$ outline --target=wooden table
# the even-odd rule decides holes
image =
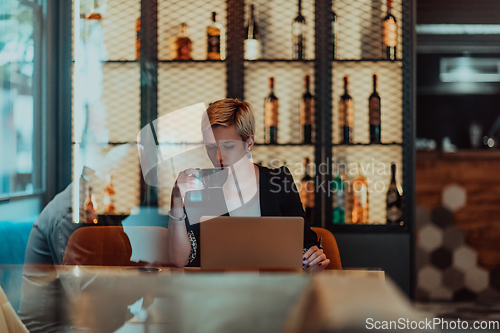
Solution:
[[[199,270],[162,269],[158,272],[142,272],[136,269],[122,268],[96,268],[79,266],[63,268],[60,274],[61,281],[71,297],[71,313],[74,327],[91,327],[95,331],[115,331],[121,333],[144,332],[318,332],[342,329],[365,329],[367,317],[377,320],[397,320],[402,317],[417,320],[424,318],[413,307],[392,281],[385,279],[383,271],[326,271],[318,274],[270,272],[206,272]],[[129,320],[118,314],[140,297],[144,297],[144,309],[140,314]],[[117,318],[124,321],[118,329]]]

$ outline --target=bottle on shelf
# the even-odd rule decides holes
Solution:
[[[310,162],[309,158],[305,158],[304,163],[305,172],[303,177],[301,180],[301,188],[300,195],[303,206],[305,211],[306,217],[310,224],[315,226],[313,212],[314,214],[314,197],[315,191],[314,178],[310,174]]]
[[[373,91],[369,98],[369,116],[370,138],[370,143],[377,144],[381,142],[381,99],[377,91],[377,85],[378,75],[374,73],[373,78]]]
[[[278,99],[274,93],[274,78],[270,76],[269,81],[270,94],[265,98],[264,110],[265,114],[265,127],[264,140],[266,144],[278,144]]]
[[[397,22],[395,16],[391,14],[392,6],[392,0],[387,0],[387,13],[382,22],[382,55],[384,59],[393,60],[393,61],[397,59],[396,49],[397,45]]]
[[[397,169],[397,163],[391,163],[391,179],[389,187],[387,194],[386,203],[386,212],[387,224],[402,224],[402,201],[401,190],[398,185],[396,181]]]
[[[369,212],[368,181],[366,177],[362,174],[362,168],[359,164],[358,171],[358,176],[354,180],[352,184],[353,194],[352,222],[354,224],[369,224]]]
[[[102,15],[96,11],[96,5],[95,0],[90,0],[92,1],[89,1],[90,6],[88,14],[80,14],[80,18],[84,18],[88,20],[100,20],[102,19]]]
[[[337,38],[339,31],[339,26],[338,17],[336,13],[332,7],[332,13],[331,11],[332,19],[332,35],[333,39],[332,44],[333,49],[332,50],[333,59],[336,59],[337,57]]]
[[[339,164],[339,169],[332,183],[333,201],[333,224],[345,224],[346,218],[346,181],[345,164]]]
[[[115,214],[115,202],[114,198],[115,196],[115,192],[113,183],[111,179],[111,175],[110,174],[107,178],[107,184],[104,191],[104,213],[107,214]]]
[[[87,13],[85,7],[80,13],[80,34],[82,39],[86,44],[90,39],[90,37],[95,29],[97,29],[100,31],[97,33],[101,34],[100,30],[101,28],[100,26],[102,22],[102,15],[99,13],[101,8],[100,8],[98,3],[96,7],[96,0],[88,0],[89,8]]]
[[[351,96],[349,95],[348,90],[349,79],[346,75],[343,80],[344,80],[344,94],[341,96],[339,106],[339,118],[340,132],[341,144],[351,144],[353,140],[352,139],[353,115],[354,109],[353,100]]]
[[[225,38],[224,29],[222,25],[218,21],[218,17],[216,12],[212,12],[212,20],[211,24],[207,28],[207,60],[225,60]]]
[[[244,42],[244,58],[247,60],[255,60],[261,58],[261,44],[259,31],[255,14],[255,6],[251,3],[250,10],[250,17],[246,27],[246,32],[245,36],[246,38]]]
[[[192,50],[192,42],[188,35],[188,27],[187,23],[182,22],[180,26],[180,36],[176,37],[174,43],[174,47],[170,49],[172,53],[170,57],[174,60],[192,60],[191,52]]]
[[[136,30],[136,37],[135,48],[136,60],[140,60],[141,41],[141,19],[140,17],[136,19],[135,32]]]
[[[301,135],[302,139],[302,143],[307,144],[312,144],[312,137],[314,121],[314,97],[310,91],[310,76],[306,75],[304,80],[305,90],[306,90],[302,97],[300,107],[300,120],[302,127],[302,131]]]
[[[97,224],[98,220],[97,219],[97,211],[96,213],[97,206],[96,206],[94,197],[92,193],[92,187],[89,187],[88,194],[86,201],[84,205],[84,219],[87,223],[91,224],[92,223]]]
[[[302,0],[298,0],[298,13],[297,17],[293,20],[292,27],[293,52],[293,60],[302,60],[306,59],[306,40],[307,26],[305,18],[302,14]]]

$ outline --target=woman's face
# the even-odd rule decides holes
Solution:
[[[214,167],[219,168],[223,168],[234,164],[246,156],[249,144],[245,143],[237,132],[236,125],[226,126],[216,126],[210,130],[206,131],[204,137],[207,153]],[[253,143],[252,138],[248,140]]]

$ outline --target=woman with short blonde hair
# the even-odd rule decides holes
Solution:
[[[315,233],[310,228],[297,190],[290,172],[285,166],[275,169],[271,169],[253,164],[251,160],[251,153],[255,140],[255,121],[252,109],[248,102],[227,98],[211,103],[202,119],[201,126],[208,156],[215,168],[222,169],[227,168],[237,176],[238,186],[231,186],[228,181],[223,185],[225,205],[228,211],[223,215],[236,216],[298,216],[304,218],[304,246],[303,267],[308,271],[317,271],[325,269],[331,261],[325,256]],[[188,222],[183,207],[183,201],[187,193],[194,190],[203,190],[205,186],[199,176],[200,170],[191,168],[180,172],[172,191],[170,218],[167,237],[170,262],[178,267],[189,266],[199,266],[199,221]]]

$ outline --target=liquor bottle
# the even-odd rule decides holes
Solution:
[[[90,9],[88,14],[87,15],[83,14],[80,15],[81,18],[84,18],[88,20],[100,20],[102,19],[102,15],[97,12],[96,13],[95,4],[95,0],[90,0]]]
[[[332,183],[333,201],[333,224],[345,224],[346,202],[346,186],[345,181],[346,177],[345,172],[345,165],[339,165],[339,169]]]
[[[305,170],[304,176],[301,180],[301,190],[300,195],[303,206],[306,214],[306,218],[311,225],[315,225],[314,222],[314,218],[313,213],[315,188],[314,183],[314,178],[310,174],[310,162],[309,158],[305,158],[304,164]]]
[[[87,224],[88,223],[92,223],[96,224],[97,222],[97,216],[96,209],[97,209],[94,198],[92,194],[92,189],[90,186],[89,189],[88,196],[84,205],[84,213],[85,217],[84,218]]]
[[[349,81],[348,76],[344,76],[344,94],[341,96],[339,106],[339,115],[340,135],[342,144],[351,144],[352,142],[353,110],[354,112],[353,100],[348,92],[348,85]]]
[[[307,27],[305,18],[302,14],[301,9],[302,11],[302,1],[298,0],[298,15],[294,20],[292,24],[292,29],[293,51],[293,60],[301,60],[306,59],[306,39]]]
[[[136,19],[136,24],[135,28],[136,32],[136,37],[135,48],[136,60],[140,60],[141,41],[141,18],[137,18],[139,19]]]
[[[270,76],[269,81],[270,93],[265,99],[265,106],[264,104],[265,112],[265,130],[264,139],[266,144],[278,144],[277,136],[278,138],[278,98],[274,94],[274,78]]]
[[[207,60],[224,60],[225,56],[225,45],[224,41],[225,37],[224,33],[224,29],[218,21],[217,13],[212,11],[212,20],[211,24],[207,28]]]
[[[332,30],[333,44],[332,42],[333,49],[332,51],[333,59],[336,59],[337,57],[337,38],[339,31],[339,26],[338,17],[336,13],[332,7],[332,14],[331,12],[332,18]]]
[[[381,142],[381,99],[377,91],[377,83],[378,75],[374,73],[373,78],[373,91],[369,98],[369,114],[370,136],[370,143],[376,144]]]
[[[104,193],[104,210],[105,214],[115,214],[115,204],[114,199],[115,193],[114,186],[111,179],[111,175],[107,177],[107,184]]]
[[[391,167],[391,180],[387,194],[386,205],[387,203],[386,210],[387,220],[387,224],[402,224],[402,204],[401,191],[396,181],[397,169],[397,164],[392,162]]]
[[[392,15],[391,11],[392,7],[392,0],[387,0],[387,15],[383,18],[382,25],[382,51],[384,59],[392,60],[396,60],[397,56],[396,54],[397,38],[397,27],[396,18]]]
[[[300,120],[302,127],[302,143],[307,144],[312,144],[312,137],[314,118],[314,96],[310,92],[310,76],[306,74],[304,84],[305,82],[305,92],[302,97],[301,101],[300,110]]]
[[[250,7],[250,18],[247,24],[246,29],[246,38],[244,42],[244,58],[248,60],[253,60],[261,58],[261,44],[259,31],[254,11],[255,9],[253,3]]]
[[[188,25],[185,23],[181,23],[180,28],[180,35],[176,38],[175,43],[175,51],[174,60],[191,60],[192,41],[188,36]]]
[[[352,185],[353,191],[353,197],[352,220],[353,224],[369,224],[369,218],[368,216],[369,212],[368,205],[369,201],[368,194],[368,181],[366,177],[362,174],[362,169],[360,164],[358,170],[358,175],[354,181]]]

